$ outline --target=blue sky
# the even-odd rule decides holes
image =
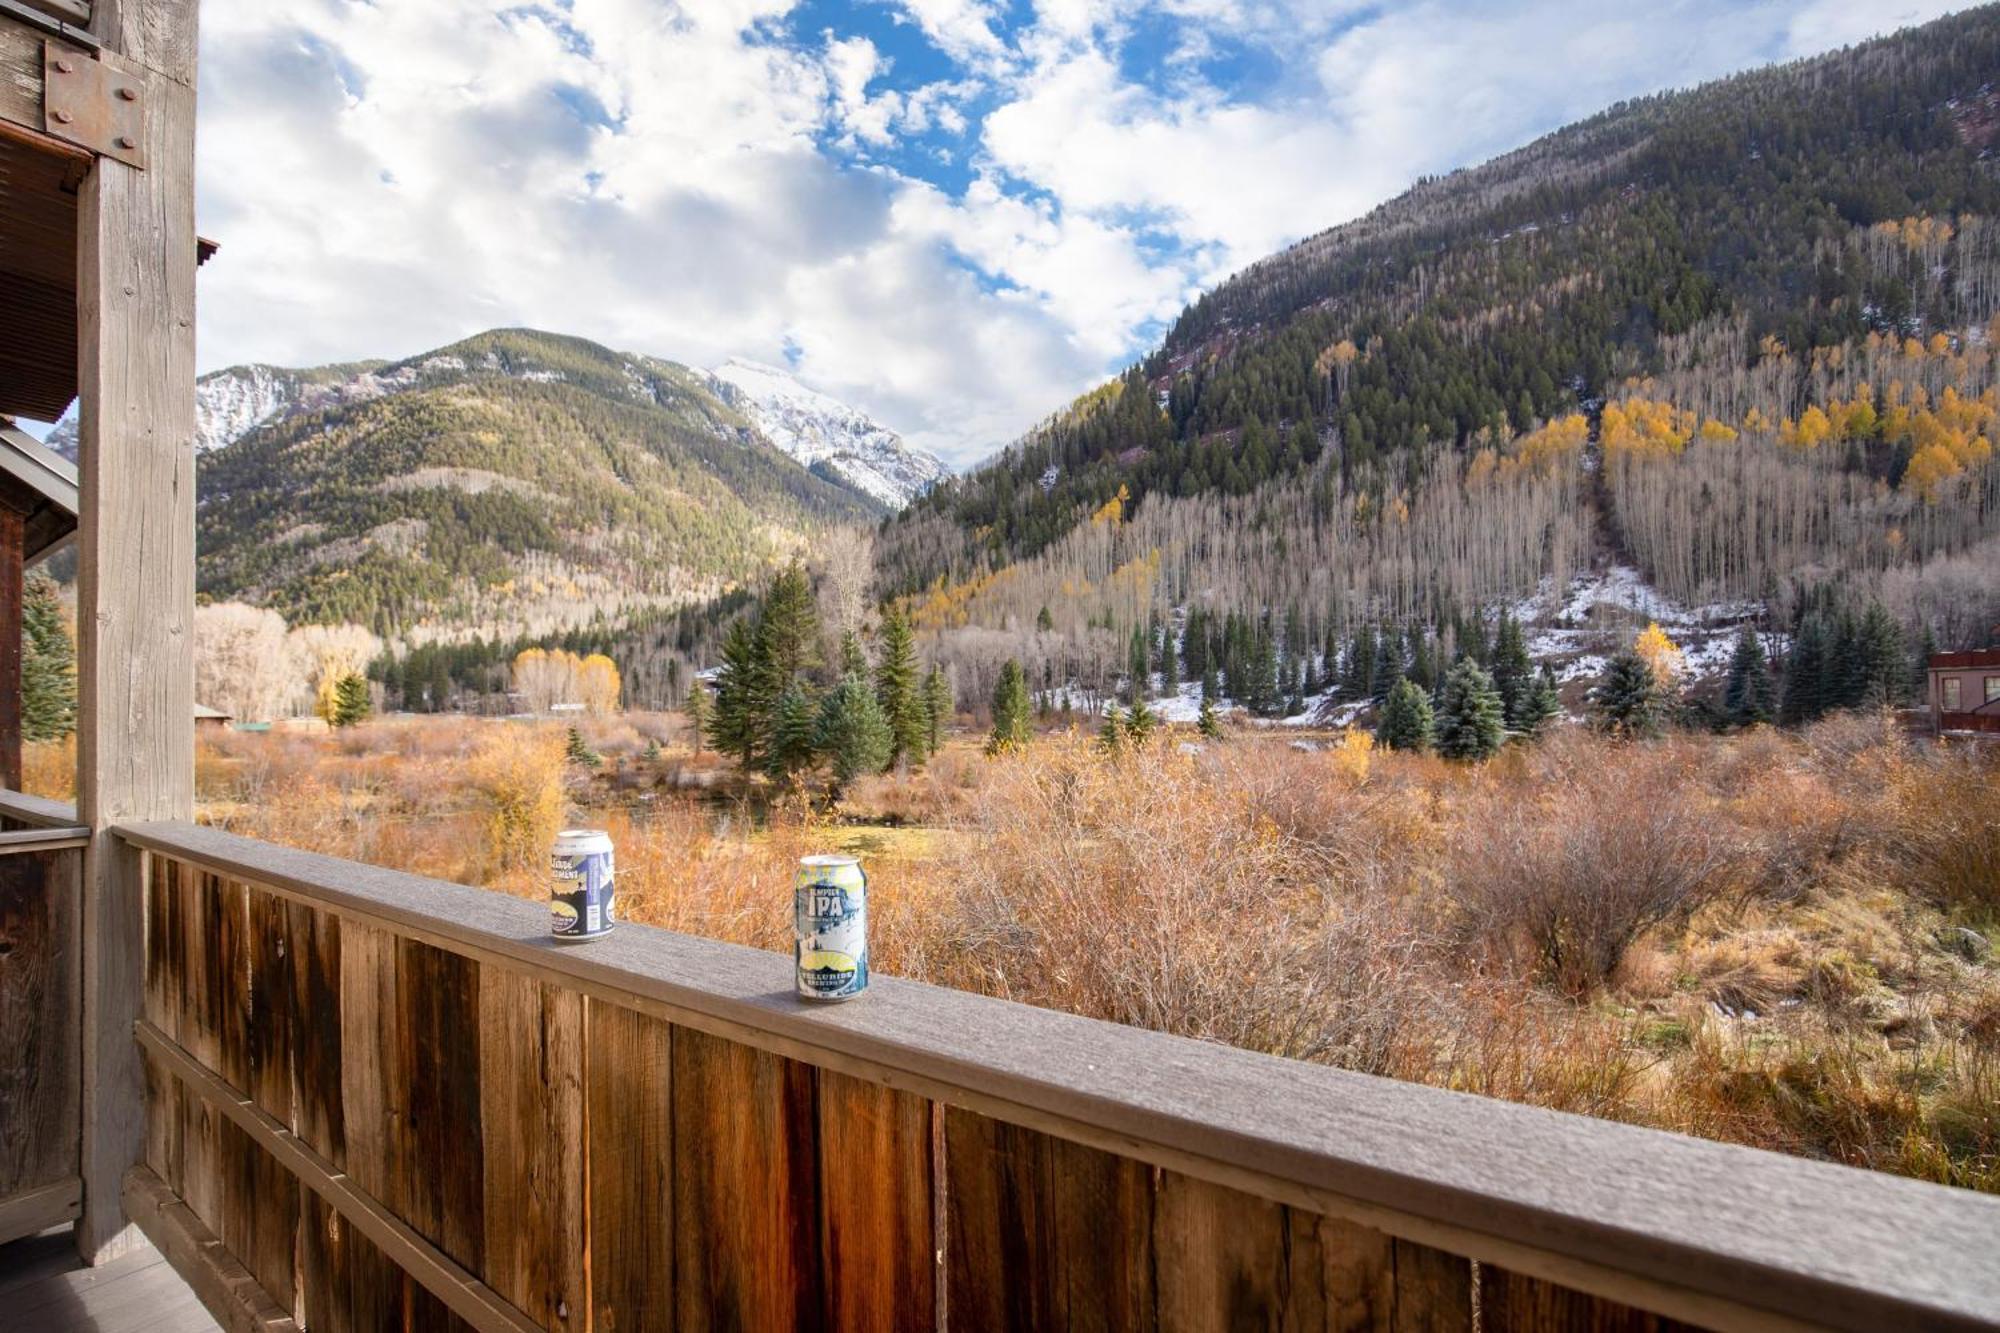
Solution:
[[[199,221],[225,248],[201,279],[201,365],[405,356],[497,324],[532,324],[702,366],[736,355],[782,364],[961,466],[972,462],[1146,350],[1193,295],[1277,247],[1362,213],[1420,176],[1474,163],[1623,98],[1828,49],[1954,8],[1927,0],[1662,0],[1658,3],[1288,0],[209,0],[203,12]]]

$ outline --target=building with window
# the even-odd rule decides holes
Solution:
[[[1927,702],[1936,731],[1980,731],[2000,733],[2000,647],[1981,650],[1935,654],[1929,659]]]

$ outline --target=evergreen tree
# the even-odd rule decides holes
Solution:
[[[1929,662],[1938,652],[1937,640],[1929,624],[1925,622],[1910,664],[1910,674],[1905,697],[1923,701],[1928,700],[1930,688],[1929,677]]]
[[[1417,685],[1435,697],[1440,684],[1438,659],[1442,648],[1427,631],[1417,627],[1410,634],[1412,649],[1409,676]]]
[[[841,676],[856,675],[865,678],[868,674],[868,663],[858,636],[851,630],[843,633],[839,647],[839,664]]]
[[[1164,697],[1171,698],[1177,697],[1180,689],[1179,654],[1172,625],[1168,624],[1162,630],[1162,644],[1157,656],[1161,678],[1161,691]]]
[[[690,684],[684,702],[684,712],[689,725],[693,752],[697,755],[701,754],[711,725],[712,710],[708,690],[698,678]]]
[[[1733,651],[1723,696],[1724,712],[1731,723],[1741,727],[1774,719],[1773,687],[1766,655],[1760,637],[1747,622],[1741,628]]]
[[[857,674],[849,674],[823,699],[813,737],[816,750],[825,758],[831,772],[833,797],[837,800],[854,778],[885,770],[892,747],[891,728],[865,678]]]
[[[1434,724],[1432,704],[1427,692],[1406,678],[1394,683],[1382,707],[1375,734],[1377,741],[1386,748],[1417,752],[1428,749],[1432,743]]]
[[[1355,702],[1374,698],[1374,674],[1377,652],[1374,628],[1364,624],[1356,633],[1349,647],[1342,679],[1341,694],[1344,701]]]
[[[56,741],[70,735],[76,726],[77,688],[74,644],[62,612],[55,583],[40,573],[28,577],[23,586],[21,673],[21,729],[23,739],[30,741]]]
[[[1149,648],[1147,636],[1142,628],[1135,625],[1132,631],[1128,653],[1129,698],[1135,701],[1146,697],[1152,690]]]
[[[1036,620],[1036,628],[1039,633],[1049,633],[1053,631],[1053,621],[1048,605],[1043,605],[1039,610]]]
[[[726,630],[720,653],[721,662],[716,677],[713,717],[710,726],[711,740],[720,752],[735,757],[747,771],[759,763],[765,737],[764,717],[758,698],[763,672],[758,657],[757,636],[748,618],[739,616]]]
[[[566,761],[594,769],[600,766],[602,761],[600,756],[588,746],[580,730],[571,726],[567,731],[566,742]]]
[[[1510,613],[1502,612],[1492,653],[1491,673],[1494,685],[1502,698],[1508,728],[1518,731],[1528,731],[1527,718],[1534,701],[1535,685],[1533,666],[1528,653],[1522,626]]]
[[[901,610],[892,608],[884,618],[875,683],[878,701],[890,725],[892,741],[890,767],[902,762],[921,764],[927,756],[931,728],[926,703],[921,691],[913,634]]]
[[[1552,719],[1560,715],[1562,708],[1559,689],[1552,670],[1545,662],[1529,690],[1517,730],[1528,736],[1538,735]]]
[[[1198,733],[1205,739],[1212,742],[1222,740],[1223,732],[1218,713],[1212,700],[1205,693],[1200,705],[1198,717]]]
[[[1396,626],[1388,625],[1376,636],[1376,650],[1371,680],[1372,691],[1371,697],[1378,705],[1384,703],[1395,683],[1405,677],[1406,669],[1401,630]]]
[[[1656,733],[1659,724],[1660,692],[1652,668],[1635,650],[1627,649],[1612,658],[1604,678],[1595,691],[1594,698],[1602,726],[1614,735],[1636,737]]]
[[[817,759],[819,719],[801,681],[795,680],[788,685],[777,703],[764,759],[765,772],[774,780],[783,781],[810,769]]]
[[[1463,656],[1454,664],[1444,683],[1442,698],[1436,721],[1436,746],[1445,758],[1467,761],[1482,761],[1498,751],[1505,739],[1506,728],[1505,705],[1489,673],[1471,656]]]
[[[1906,653],[1901,628],[1879,602],[1872,602],[1858,626],[1854,645],[1857,706],[1894,707],[1903,702],[1907,682]]]
[[[1125,730],[1122,715],[1117,705],[1109,706],[1098,732],[1098,743],[1105,752],[1116,755],[1122,748]]]
[[[941,748],[944,724],[951,718],[954,702],[949,684],[941,668],[933,665],[925,678],[923,695],[925,716],[927,725],[927,752],[933,755]]]
[[[1829,644],[1825,625],[1818,615],[1809,615],[1801,623],[1794,638],[1786,669],[1781,720],[1789,725],[1799,725],[1818,719],[1831,707],[1831,691],[1827,677]]]
[[[1018,660],[1010,659],[1003,665],[992,699],[993,729],[987,746],[988,754],[1002,753],[1026,745],[1030,737],[1030,707],[1024,674]]]
[[[336,682],[332,707],[328,720],[336,729],[355,726],[368,717],[373,708],[367,678],[360,673],[348,672]]]
[[[1219,683],[1213,666],[1204,670],[1201,677],[1201,697],[1203,702],[1211,704],[1220,697]]]
[[[1143,698],[1135,701],[1125,718],[1124,725],[1126,734],[1135,745],[1143,747],[1154,735],[1160,723],[1159,715],[1150,708]]]

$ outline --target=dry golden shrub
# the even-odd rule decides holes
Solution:
[[[26,794],[63,802],[74,802],[76,791],[76,742],[73,734],[58,741],[28,742],[22,746],[22,791]]]
[[[464,765],[463,780],[480,802],[485,818],[485,882],[498,885],[526,880],[542,891],[550,848],[564,821],[565,801],[564,787],[566,738],[561,727],[512,723],[483,737]]]

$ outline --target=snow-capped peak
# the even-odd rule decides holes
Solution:
[[[768,440],[805,467],[820,465],[850,486],[893,509],[900,509],[949,474],[945,465],[934,456],[905,444],[896,434],[861,411],[804,384],[784,369],[733,356],[708,374],[719,395],[748,416]]]

